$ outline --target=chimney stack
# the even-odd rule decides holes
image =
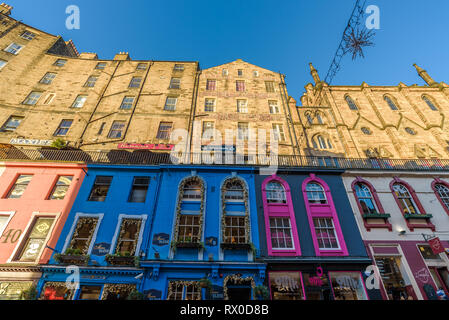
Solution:
[[[0,13],[4,14],[5,15],[10,15],[13,8],[13,7],[4,3],[1,3],[0,6]]]

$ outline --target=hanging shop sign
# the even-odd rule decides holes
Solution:
[[[108,254],[110,250],[111,244],[105,243],[97,243],[99,244],[95,244],[92,250],[92,255],[100,256],[104,256]]]
[[[156,150],[171,151],[174,147],[176,145],[168,144],[148,144],[128,143],[122,143],[118,145],[118,149],[122,149],[141,150]]]
[[[169,234],[163,233],[158,233],[160,234],[155,234],[153,237],[153,242],[152,240],[153,245],[160,246],[160,247],[165,246],[169,244]]]
[[[17,145],[24,145],[43,146],[50,146],[53,142],[52,140],[48,140],[30,139],[23,139],[13,138],[10,140],[10,144]]]
[[[436,237],[429,240],[428,241],[433,253],[436,255],[445,252],[445,249],[441,241],[438,237]]]

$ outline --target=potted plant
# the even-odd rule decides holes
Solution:
[[[88,265],[89,260],[91,256],[83,254],[82,250],[78,249],[68,248],[65,252],[64,254],[55,254],[54,257],[55,261],[61,264],[70,265]]]
[[[130,292],[127,298],[127,300],[146,300],[146,296],[142,293],[135,289],[134,290]]]
[[[201,288],[210,288],[212,287],[212,283],[211,280],[210,280],[206,278],[202,278],[201,280],[200,278],[199,284]]]
[[[267,287],[262,285],[259,285],[254,288],[255,295],[258,299],[259,300],[267,300],[269,296],[269,292]]]
[[[133,255],[128,251],[124,251],[126,252],[118,252],[114,254],[110,254],[106,255],[105,260],[106,260],[108,264],[113,265],[126,266],[130,266],[134,265],[134,266],[138,267],[140,263],[140,261],[139,257]]]
[[[32,285],[31,287],[27,289],[22,291],[20,295],[20,299],[23,300],[37,300],[37,298],[38,294],[36,285]]]

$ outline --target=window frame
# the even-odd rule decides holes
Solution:
[[[88,96],[89,95],[77,95],[77,96],[71,106],[71,108],[80,109],[83,107],[87,100]],[[78,99],[80,98],[84,98],[83,103],[82,101],[81,106],[76,106],[74,105],[76,104],[78,105],[79,103]]]
[[[237,99],[237,113],[248,113],[248,100],[246,99]],[[243,104],[241,103],[244,102]]]
[[[16,212],[17,211],[0,211],[0,216],[7,216],[8,218],[5,223],[3,227],[0,227],[0,238],[2,237],[4,232],[8,226],[8,225],[13,218]]]
[[[280,114],[281,112],[278,101],[276,100],[268,100],[268,102],[270,114]],[[275,111],[277,112],[274,112]]]
[[[330,188],[326,182],[318,177],[314,174],[310,174],[310,176],[303,181],[302,187],[302,191],[310,228],[316,256],[347,256],[349,255],[345,240],[331,192]],[[314,221],[315,218],[327,218],[332,219],[336,237],[339,244],[340,249],[320,249],[318,244]],[[306,188],[309,183],[317,183],[323,188],[326,196],[327,202],[326,204],[319,204],[309,203]]]
[[[124,130],[126,126],[126,121],[120,120],[114,120],[109,131],[107,136],[109,140],[110,139],[122,139],[123,137]],[[122,125],[119,130],[115,127],[113,127],[120,124],[121,125]],[[116,136],[119,132],[120,134],[120,136]],[[114,133],[114,137],[113,135]]]
[[[236,80],[236,92],[246,92],[246,85],[245,80]]]
[[[392,111],[398,111],[400,110],[397,103],[393,100],[393,98],[388,95],[384,95],[383,98],[384,102],[385,101]]]
[[[286,137],[284,127],[282,123],[272,123],[272,128],[275,133],[275,139],[280,142],[286,142]]]
[[[53,64],[53,66],[60,67],[64,67],[66,64],[68,60],[66,59],[57,59]]]
[[[119,108],[121,110],[131,110],[133,108],[136,97],[134,96],[125,96],[122,101]],[[124,106],[128,106],[129,104],[129,107],[124,108]],[[129,103],[129,99],[132,99],[131,103],[130,101]]]
[[[2,70],[8,63],[8,61],[6,60],[0,59],[0,70]]]
[[[265,179],[262,184],[262,196],[264,211],[265,231],[267,247],[269,256],[302,256],[299,240],[297,224],[291,196],[291,191],[290,187],[286,181],[276,175],[274,175]],[[273,248],[271,237],[271,230],[270,219],[273,218],[289,218],[292,237],[293,248],[285,249],[277,249]],[[275,182],[279,184],[284,188],[286,199],[286,203],[269,203],[267,197],[267,187],[271,182]]]
[[[161,140],[170,140],[170,137],[173,130],[173,127],[174,123],[172,122],[165,122],[163,121],[159,123],[159,125],[158,130],[156,135],[156,139]],[[169,123],[170,124],[170,128],[169,129],[165,129],[162,131],[161,132],[161,127],[164,123],[167,127]]]
[[[96,242],[96,240],[101,223],[104,217],[104,213],[93,214],[87,213],[77,212],[75,216],[69,232],[65,240],[64,245],[61,252],[66,252],[66,251],[69,247],[71,243],[77,226],[80,219],[81,218],[92,218],[97,219],[97,223],[94,231],[93,231],[89,246],[86,255],[90,255],[93,249],[93,247]]]
[[[203,112],[215,112],[216,106],[216,99],[214,98],[205,98],[204,106],[204,110],[206,110]],[[213,105],[208,104],[208,101],[212,101],[213,103]],[[207,109],[211,107],[212,105],[212,109],[213,110]]]
[[[138,76],[133,76],[130,81],[128,88],[133,89],[137,89],[141,88],[142,84],[142,77]]]
[[[117,254],[117,247],[119,243],[120,239],[120,233],[122,228],[123,220],[140,220],[140,228],[137,237],[134,241],[136,243],[135,248],[135,252],[133,256],[137,257],[140,256],[140,252],[143,240],[144,231],[145,227],[146,221],[148,217],[147,215],[133,215],[119,214],[118,220],[113,238],[112,239],[111,246],[109,254]]]
[[[105,62],[98,62],[96,66],[95,65],[95,70],[103,70],[107,67],[107,63]]]
[[[90,75],[92,76],[89,76],[84,85],[84,87],[89,88],[94,88],[97,82],[99,77],[95,75]]]
[[[39,91],[31,91],[27,96],[25,99],[22,103],[22,104],[30,106],[34,106],[38,103],[42,96],[43,92]],[[36,99],[34,96],[33,100],[31,100],[31,96],[34,94],[38,94],[38,98]],[[31,101],[34,101],[34,103],[28,103]]]
[[[365,227],[367,231],[371,231],[372,228],[387,228],[391,232],[393,227],[389,221],[390,215],[386,214],[375,188],[370,182],[360,177],[356,177],[351,186],[355,200],[363,221]],[[362,184],[366,186],[369,190],[372,196],[372,200],[375,204],[377,208],[379,215],[386,215],[383,219],[385,223],[368,223],[367,218],[365,218],[364,212],[358,195],[356,189],[356,184]]]
[[[449,189],[449,183],[440,179],[441,178],[435,178],[431,185],[432,189],[434,192],[436,196],[446,213],[449,215],[449,202],[448,205],[446,205],[441,197],[441,196],[436,187],[438,185],[442,185]]]
[[[56,178],[52,188],[46,199],[52,201],[57,201],[55,200],[61,201],[65,200],[67,195],[69,192],[74,180],[74,175],[58,175]],[[65,190],[64,198],[62,199],[51,199],[53,196],[57,188],[62,186],[67,188],[66,192]],[[59,180],[64,177],[67,178],[67,177],[71,177],[72,178],[70,184],[66,186],[67,185],[58,185]]]
[[[3,197],[3,199],[7,199],[11,200],[17,199],[21,199],[25,193],[29,185],[32,181],[34,176],[34,174],[21,173],[17,173],[13,181],[9,186]],[[17,185],[17,181],[21,178],[19,177],[25,177],[27,176],[31,177],[25,188],[23,192],[19,198],[10,198],[11,194],[16,186]]]
[[[114,177],[113,176],[109,176],[97,175],[92,185],[91,190],[88,197],[88,202],[105,202],[109,193],[113,180]],[[108,185],[108,189],[106,195],[104,196],[104,200],[100,201],[101,200],[92,200],[93,194],[93,192],[97,184],[98,177],[99,178],[111,178],[109,183]],[[101,186],[105,186],[107,184],[98,184]]]
[[[434,101],[431,97],[425,94],[420,98],[427,104],[431,111],[439,111],[439,109],[435,102]]]
[[[170,89],[176,90],[180,90],[181,88],[181,78],[179,77],[172,77],[170,81],[169,88]],[[180,83],[177,83],[178,82]]]
[[[30,41],[34,39],[37,35],[37,34],[32,32],[28,30],[24,30],[21,34],[20,37],[26,40]]]
[[[128,199],[128,203],[146,203],[150,184],[151,180],[151,177],[149,176],[135,176],[134,178],[133,176],[133,181],[131,187],[130,193]],[[134,187],[138,187],[145,186],[142,184],[137,184],[136,181],[138,179],[148,179],[148,183],[146,185],[145,199],[143,202],[131,201],[133,197],[133,195]]]
[[[20,51],[22,51],[25,46],[17,43],[15,42],[13,42],[9,44],[3,51],[14,55],[18,55]],[[13,52],[7,50],[11,50],[13,46],[20,47],[20,48],[12,50],[15,52]]]
[[[413,187],[405,181],[395,176],[390,183],[390,189],[398,207],[399,211],[403,216],[406,221],[407,227],[413,232],[415,228],[429,228],[433,231],[436,231],[436,227],[430,222],[431,215],[427,218],[425,218],[427,215],[426,211],[422,205]],[[407,214],[403,212],[403,208],[400,200],[396,194],[393,186],[399,184],[406,188],[411,197],[412,202],[415,206],[415,210],[419,212],[419,214],[414,215],[420,218],[424,217],[427,224],[421,224],[411,223],[409,218],[407,218]]]
[[[350,110],[354,111],[358,111],[359,109],[358,105],[357,104],[351,96],[347,94],[348,95],[345,95],[344,99],[346,102]]]
[[[163,111],[176,111],[176,109],[178,101],[178,97],[172,96],[167,96],[164,107]],[[174,99],[174,104],[168,104],[169,100],[170,99]]]
[[[25,118],[24,116],[18,116],[12,115],[8,117],[8,118],[5,122],[0,129],[0,132],[15,132]],[[14,119],[14,118],[18,118],[20,120],[18,124],[14,129],[14,130],[7,129],[7,126],[10,121]]]
[[[58,137],[66,137],[73,123],[73,119],[62,119],[60,123],[54,133],[53,136]],[[61,126],[65,123],[63,122],[70,122],[70,125],[67,127],[63,127]],[[65,134],[61,134],[61,130],[67,130],[63,133]]]

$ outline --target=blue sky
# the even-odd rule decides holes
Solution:
[[[312,80],[309,74],[308,63],[312,62],[324,79],[354,4],[354,0],[178,0],[130,0],[126,1],[110,0],[4,0],[14,7],[13,17],[52,34],[62,35],[66,41],[72,38],[80,52],[95,52],[102,58],[111,59],[117,52],[128,51],[133,59],[176,60],[199,61],[203,69],[229,62],[239,58],[268,69],[286,74],[289,94],[297,99],[303,94],[305,85]],[[359,85],[364,81],[371,85],[397,85],[400,81],[409,84],[424,84],[412,67],[413,62],[421,65],[438,81],[449,82],[449,32],[449,0],[367,0],[367,5],[378,5],[381,13],[381,29],[377,31],[376,46],[365,49],[365,59],[353,61],[349,55],[344,58],[341,70],[333,81],[334,85]],[[78,5],[81,12],[81,30],[68,30],[65,26],[65,8],[72,4]]]

